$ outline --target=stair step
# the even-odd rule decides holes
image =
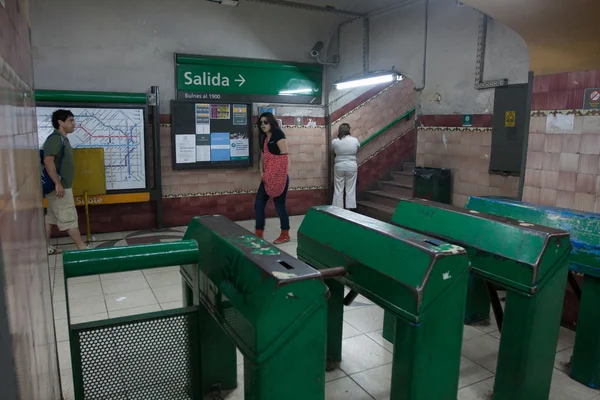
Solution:
[[[391,176],[392,174],[392,180],[396,182],[412,188],[413,186],[413,174],[412,172],[400,171],[392,171]]]
[[[367,200],[371,202],[380,204],[395,209],[400,201],[404,197],[398,194],[385,191],[376,190],[372,191],[366,191]]]
[[[403,165],[403,171],[410,172],[411,172],[414,170],[415,164],[414,162],[404,162]]]
[[[396,208],[386,206],[372,201],[360,200],[362,201],[357,201],[357,211],[362,214],[379,220],[385,222],[390,222],[393,214]]]
[[[380,181],[379,183],[384,192],[385,191],[393,193],[398,194],[405,197],[412,197],[412,191],[413,191],[412,187],[393,181]]]

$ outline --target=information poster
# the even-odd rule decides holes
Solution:
[[[197,161],[196,156],[196,140],[195,135],[176,135],[176,144],[175,148],[176,160],[177,163],[194,163]]]
[[[241,105],[237,104],[233,106],[233,125],[238,126],[245,126],[248,124],[247,115],[247,106],[245,105]]]
[[[230,152],[230,134],[223,132],[213,132],[211,134],[210,153],[211,161],[228,161],[231,159]]]
[[[212,104],[211,107],[211,119],[225,120],[229,120],[231,117],[231,109],[229,104]]]
[[[248,134],[245,132],[240,132],[236,133],[230,133],[230,156],[231,160],[249,160],[249,145]]]
[[[196,124],[196,134],[210,134],[210,104],[195,104]]]

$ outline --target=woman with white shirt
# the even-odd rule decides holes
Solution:
[[[360,146],[359,141],[350,135],[350,125],[346,123],[342,123],[338,130],[338,138],[334,139],[332,143],[332,147],[335,153],[334,176],[334,189],[333,206],[344,208],[344,203],[343,194],[345,188],[346,198],[346,209],[356,209],[356,190],[357,172],[358,168],[356,155]]]

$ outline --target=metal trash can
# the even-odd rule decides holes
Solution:
[[[424,167],[415,167],[413,172],[414,180],[414,192],[413,197],[419,198],[447,204],[452,204],[451,176],[451,170],[446,168],[438,168]]]

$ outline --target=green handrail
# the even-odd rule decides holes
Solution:
[[[361,147],[365,146],[368,143],[391,128],[403,119],[409,117],[411,113],[413,113],[416,109],[417,108],[413,108],[408,111],[381,129],[365,140],[361,143]]]
[[[77,91],[49,90],[35,90],[35,97],[36,101],[60,102],[67,103],[122,103],[143,104],[147,104],[147,93],[141,93],[107,92]]]

